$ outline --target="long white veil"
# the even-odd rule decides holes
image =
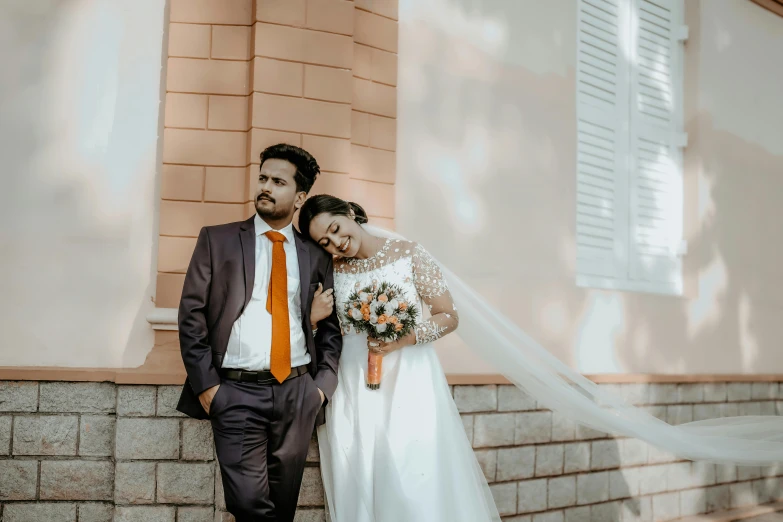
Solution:
[[[744,465],[764,465],[783,462],[783,417],[773,416],[727,417],[673,426],[609,393],[563,363],[491,305],[462,280],[439,262],[460,316],[457,334],[474,351],[493,366],[510,381],[550,409],[566,415],[576,422],[606,433],[638,438],[684,459]],[[366,231],[376,236],[404,239],[401,235],[372,225],[363,225]]]

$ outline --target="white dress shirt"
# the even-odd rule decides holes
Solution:
[[[273,229],[256,214],[254,221],[256,239],[255,244],[255,278],[251,298],[244,311],[233,325],[222,367],[255,371],[270,369],[272,333],[272,316],[266,308],[269,283],[271,275],[272,249],[273,243],[264,234]],[[311,358],[307,349],[302,324],[300,279],[297,250],[294,237],[293,224],[277,231],[287,237],[283,244],[286,258],[288,304],[290,331],[291,366],[294,367],[310,363]]]

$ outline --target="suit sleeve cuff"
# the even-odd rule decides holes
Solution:
[[[191,387],[196,396],[199,396],[204,391],[221,383],[220,377],[214,367],[210,366],[209,370],[194,378],[189,375],[189,379]]]

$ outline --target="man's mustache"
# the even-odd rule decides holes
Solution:
[[[257,197],[257,202],[263,199],[264,200],[271,201],[269,202],[275,203],[275,201],[272,197],[265,195],[262,194]]]

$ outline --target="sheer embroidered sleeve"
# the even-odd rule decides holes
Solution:
[[[416,328],[416,344],[419,345],[433,342],[443,336],[456,330],[459,320],[457,312],[444,277],[437,263],[423,247],[416,245],[413,256],[413,269],[415,286],[420,297],[430,310],[431,316],[428,320],[422,321]]]

